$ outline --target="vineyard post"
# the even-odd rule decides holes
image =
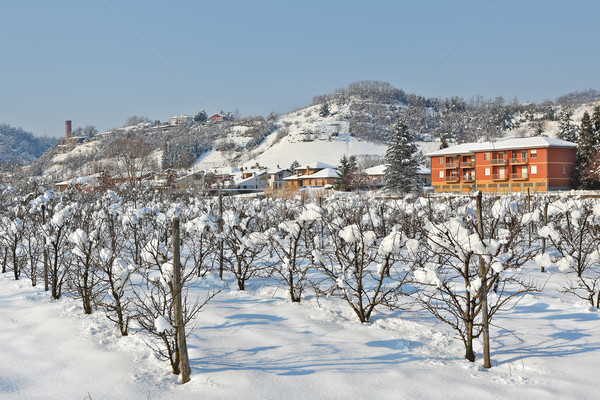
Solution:
[[[182,383],[186,383],[190,381],[190,368],[185,331],[185,326],[183,321],[182,300],[181,264],[180,259],[180,229],[179,218],[173,218],[173,277],[173,301],[175,321],[175,327],[177,334],[177,338],[180,355],[181,365]]]

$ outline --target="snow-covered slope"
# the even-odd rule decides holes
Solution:
[[[193,169],[209,169],[227,165],[246,166],[258,164],[270,168],[287,168],[295,161],[303,165],[319,161],[333,165],[338,165],[343,155],[349,156],[372,155],[380,156],[384,155],[387,147],[385,144],[365,141],[350,135],[348,128],[349,111],[347,106],[340,108],[332,105],[330,116],[319,116],[319,106],[315,105],[283,115],[277,119],[277,129],[266,138],[261,145],[251,151],[245,151],[240,154],[215,150],[200,157],[194,165]],[[232,132],[237,133],[226,139],[243,146],[249,139],[237,135],[242,127],[238,127]]]

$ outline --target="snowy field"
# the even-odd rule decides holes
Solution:
[[[551,266],[543,275],[532,262],[528,267],[532,278],[545,289],[540,293],[526,295],[512,311],[497,315],[491,330],[493,367],[487,370],[482,367],[480,340],[476,340],[476,360],[473,364],[464,359],[464,346],[446,326],[417,310],[374,315],[370,324],[361,324],[347,306],[336,299],[315,298],[309,294],[301,304],[289,304],[284,289],[272,284],[250,282],[247,292],[236,291],[233,284],[207,305],[197,320],[197,328],[188,340],[192,370],[192,381],[182,386],[165,361],[158,360],[144,343],[142,333],[121,338],[117,329],[99,312],[84,316],[80,302],[66,296],[54,302],[41,286],[33,287],[25,277],[16,282],[10,273],[0,275],[0,399],[238,399],[437,399],[594,399],[599,397],[597,374],[600,358],[599,311],[573,297],[561,294],[557,289],[567,276]]]

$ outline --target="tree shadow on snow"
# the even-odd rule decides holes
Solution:
[[[255,370],[284,376],[307,375],[319,372],[332,371],[343,371],[347,373],[376,373],[383,370],[387,370],[402,363],[422,361],[428,357],[416,356],[407,351],[409,348],[422,346],[422,343],[402,340],[369,341],[361,345],[368,347],[395,350],[384,354],[368,355],[374,352],[358,348],[356,353],[349,351],[346,347],[342,349],[331,343],[315,343],[310,345],[314,350],[303,349],[290,344],[282,346],[268,346],[244,349],[237,349],[224,353],[195,358],[191,360],[192,364],[200,373],[239,370]],[[354,354],[364,354],[359,356]]]
[[[235,315],[226,316],[227,321],[223,323],[218,325],[208,326],[201,326],[196,329],[203,330],[209,330],[216,329],[229,328],[238,326],[257,325],[266,325],[272,322],[279,322],[287,320],[287,318],[266,314],[233,314]],[[236,320],[240,322],[232,322]]]

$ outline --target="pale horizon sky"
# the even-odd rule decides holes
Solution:
[[[112,0],[25,0],[3,4],[0,16],[0,77],[0,123],[20,127],[39,136],[63,136],[65,119],[73,120],[73,127],[94,125],[101,131],[121,126],[129,116],[140,115],[164,121],[173,115],[237,110],[241,116],[286,112],[309,105],[313,97],[358,81],[375,79],[426,97],[474,96],[516,98],[521,102],[550,100],[570,92],[600,88],[597,17],[600,13],[600,3],[592,0],[559,1],[505,0],[407,2],[403,1],[309,1],[299,2],[273,1],[207,1]]]

